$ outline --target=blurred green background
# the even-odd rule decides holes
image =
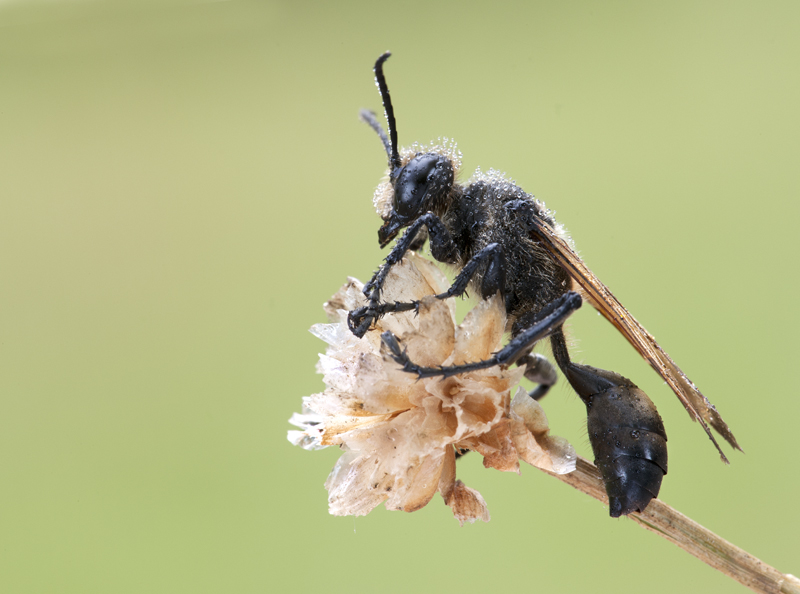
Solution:
[[[745,589],[628,520],[611,520],[604,507],[528,466],[519,476],[484,470],[477,455],[459,462],[459,476],[488,501],[492,522],[460,528],[439,497],[414,515],[378,509],[363,519],[330,517],[323,483],[339,452],[306,452],[286,442],[287,418],[300,408],[300,397],[323,389],[313,367],[323,344],[306,331],[325,317],[320,306],[350,274],[366,280],[381,259],[371,198],[386,158],[374,133],[356,119],[359,107],[381,110],[370,68],[381,51],[394,51],[386,69],[397,112],[401,144],[452,136],[463,150],[465,179],[476,167],[501,169],[556,210],[589,265],[715,403],[745,449],[727,468],[669,390],[608,324],[586,307],[571,322],[580,360],[632,377],[658,403],[670,440],[670,472],[660,493],[666,502],[784,572],[800,573],[798,335],[800,148],[800,5],[796,2],[565,2],[497,3],[105,2],[0,2],[0,589],[4,592],[509,592],[733,592]],[[583,405],[562,382],[543,402],[554,430],[590,457]]]

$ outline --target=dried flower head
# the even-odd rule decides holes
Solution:
[[[327,353],[319,356],[318,371],[323,374],[327,390],[303,399],[303,413],[293,415],[290,422],[302,430],[289,432],[289,441],[310,450],[338,444],[344,451],[325,484],[329,494],[329,511],[335,515],[365,515],[383,501],[389,510],[415,511],[426,505],[438,490],[459,521],[489,520],[488,508],[479,493],[455,479],[456,451],[471,450],[483,455],[485,466],[519,473],[519,460],[561,474],[575,469],[575,451],[564,439],[550,436],[546,417],[539,404],[520,387],[512,402],[511,391],[524,373],[524,367],[506,369],[495,367],[446,378],[420,379],[405,371],[384,351],[380,336],[386,330],[395,334],[413,361],[425,366],[454,365],[485,359],[501,347],[507,318],[500,297],[482,301],[468,313],[462,324],[456,326],[454,299],[439,300],[432,296],[447,290],[447,279],[433,263],[411,253],[400,264],[393,267],[383,288],[386,301],[420,300],[419,313],[409,312],[386,315],[360,340],[347,327],[347,312],[365,304],[361,282],[351,278],[324,306],[332,323],[315,325],[310,331],[328,344]]]

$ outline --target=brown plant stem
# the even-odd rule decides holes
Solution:
[[[661,501],[654,498],[644,512],[629,514],[629,518],[645,528],[667,539],[709,565],[756,592],[771,594],[800,594],[800,579],[790,574],[784,574],[720,537]],[[608,505],[606,491],[598,469],[586,459],[578,457],[576,470],[570,474],[558,475],[547,472],[562,481]]]

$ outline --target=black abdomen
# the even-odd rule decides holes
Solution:
[[[564,360],[561,346],[562,338],[554,343],[554,352],[571,384],[586,405],[588,414],[587,427],[596,465],[600,471],[608,493],[610,516],[615,517],[637,511],[643,511],[650,501],[658,495],[663,477],[667,472],[667,438],[662,421],[655,406],[646,394],[628,379],[616,373]]]
[[[654,405],[643,391],[633,384],[629,386],[616,386],[592,396],[587,404],[589,437],[596,458],[595,462],[603,477],[609,499],[610,516],[615,517],[635,511],[643,511],[649,502],[658,495],[662,479],[667,472],[667,440],[662,421]]]

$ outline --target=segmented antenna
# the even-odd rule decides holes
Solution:
[[[386,52],[378,58],[375,64],[374,69],[376,80],[382,99],[389,132],[391,151],[389,155],[389,162],[390,166],[393,170],[399,168],[401,163],[397,146],[397,135],[396,124],[389,92],[383,72],[383,64],[390,56],[391,52]],[[365,120],[371,125],[371,121]]]
[[[390,141],[381,125],[378,121],[374,112],[364,109],[359,111],[359,116],[362,121],[370,126],[379,136],[383,144],[391,166],[392,153]]]

